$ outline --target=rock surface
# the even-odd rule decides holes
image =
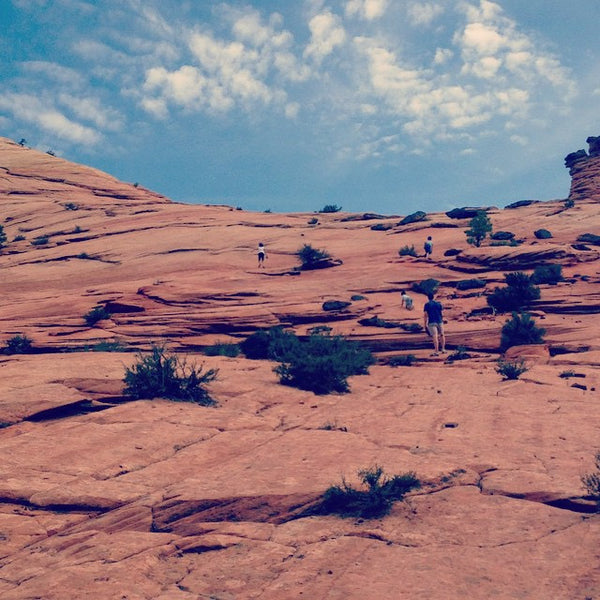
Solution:
[[[512,231],[521,245],[468,247],[463,226],[442,213],[400,227],[398,215],[356,219],[347,214],[308,214],[249,213],[224,206],[185,206],[100,172],[0,139],[0,219],[9,240],[0,257],[4,283],[0,343],[22,334],[33,341],[33,354],[0,355],[0,470],[0,596],[3,600],[88,598],[132,600],[408,599],[509,598],[580,600],[600,598],[600,520],[581,485],[581,476],[592,470],[600,423],[599,251],[574,249],[578,235],[600,232],[600,157],[587,158],[585,173],[573,167],[578,192],[574,207],[566,209],[563,201],[527,203],[509,210],[487,209],[495,231]],[[275,325],[291,326],[299,336],[320,325],[369,346],[379,358],[367,375],[350,378],[351,393],[319,396],[279,384],[271,362],[203,355],[202,349],[218,342],[238,342],[257,329]],[[525,360],[529,370],[517,381],[504,381],[496,371],[501,328],[508,316],[487,314],[485,298],[510,270],[530,270],[540,263],[561,263],[566,281],[545,286],[531,313],[547,331],[545,345],[512,348],[506,357]],[[134,351],[160,343],[220,373],[209,389],[219,406],[210,408],[158,399],[129,402],[122,396],[124,367],[135,362]],[[345,480],[358,486],[357,470],[378,464],[390,475],[414,470],[424,484],[383,519],[367,520],[301,515],[329,486]],[[359,320],[372,317],[408,325],[422,323],[423,295],[414,293],[415,311],[401,309],[399,291],[431,277],[441,282],[438,295],[444,305],[449,351],[464,347],[471,358],[455,361],[433,356],[426,334],[360,325]],[[336,267],[298,272],[296,252],[306,243],[330,252]],[[397,255],[403,245],[420,249],[428,234],[434,238],[433,259]],[[387,367],[389,357],[410,352],[417,358],[412,367]],[[88,326],[83,316],[98,305],[106,308],[111,317]],[[484,288],[457,291],[455,282],[475,277],[487,282]],[[269,257],[263,270],[256,267],[257,242],[265,242]],[[322,310],[327,301],[351,302],[341,311]],[[538,241],[533,232],[543,227],[553,238]],[[373,231],[373,219],[392,227]]]

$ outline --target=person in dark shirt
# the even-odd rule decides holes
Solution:
[[[443,318],[442,313],[443,309],[441,303],[435,300],[433,293],[428,293],[428,301],[424,306],[424,324],[425,328],[433,338],[434,350],[433,356],[437,356],[439,352],[445,353],[445,335],[443,325]]]

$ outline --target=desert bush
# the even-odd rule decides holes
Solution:
[[[513,360],[498,359],[496,370],[505,380],[515,380],[519,378],[521,374],[527,371],[528,369],[523,359]]]
[[[216,379],[218,371],[213,369],[202,372],[202,367],[197,368],[193,365],[188,365],[185,359],[181,360],[174,355],[168,354],[164,346],[153,346],[149,354],[138,353],[137,362],[130,368],[126,368],[125,375],[123,380],[125,384],[124,394],[134,399],[166,398],[172,400],[192,402],[205,406],[215,405],[215,401],[210,397],[204,386]]]
[[[404,225],[422,221],[426,219],[426,213],[422,211],[417,211],[403,218],[397,225]]]
[[[314,225],[318,224],[318,218],[314,217],[308,221],[309,226],[310,225]]]
[[[543,228],[535,231],[534,232],[534,236],[538,239],[549,239],[553,237],[552,233],[548,230]]]
[[[312,509],[310,513],[319,515],[334,514],[344,517],[351,517],[369,519],[381,518],[389,513],[394,502],[402,500],[407,493],[414,489],[421,488],[421,483],[414,472],[410,472],[388,478],[383,475],[383,469],[377,465],[368,469],[359,470],[358,474],[365,489],[361,490],[354,489],[342,478],[341,485],[332,486],[326,490],[317,506]]]
[[[478,211],[476,215],[469,221],[469,228],[465,233],[467,237],[467,243],[480,247],[481,243],[492,230],[492,224],[486,212],[484,211]]]
[[[431,278],[419,282],[415,282],[412,286],[413,291],[426,295],[430,293],[435,294],[440,283],[438,280]]]
[[[45,235],[41,235],[43,236],[38,236],[31,241],[31,245],[35,246],[39,246],[48,244],[49,240],[49,237]]]
[[[26,354],[32,352],[32,340],[24,335],[16,335],[11,338],[7,341],[5,346],[3,350],[5,354]]]
[[[347,378],[352,375],[367,374],[369,366],[375,362],[371,352],[356,343],[348,341],[342,337],[317,334],[309,336],[308,340],[297,343],[288,344],[276,358],[281,364],[274,369],[283,384],[314,392],[316,394],[327,394],[331,392],[349,392]]]
[[[412,366],[416,360],[415,355],[411,354],[405,354],[393,356],[389,358],[388,364],[393,367],[402,366]]]
[[[540,291],[538,287],[533,284],[530,276],[522,272],[513,272],[505,275],[506,287],[502,288],[496,287],[492,293],[487,298],[487,303],[499,312],[504,312],[518,310],[528,305],[535,300],[539,299],[540,295]]]
[[[218,343],[207,347],[203,348],[203,353],[208,356],[216,356],[237,357],[241,352],[239,344],[225,343]]]
[[[506,231],[498,231],[491,234],[490,233],[490,237],[492,240],[496,240],[509,241],[514,239],[515,235],[514,233]]]
[[[16,242],[25,240],[27,238],[23,235],[21,234],[17,234],[13,239],[13,242]],[[0,238],[0,249],[2,246],[1,239],[1,235]]]
[[[374,231],[387,231],[393,228],[393,225],[386,223],[378,223],[374,225],[369,228]]]
[[[351,298],[352,301],[357,301],[366,300],[366,297],[362,295],[358,294],[354,295],[352,295]]]
[[[310,268],[320,261],[331,258],[331,255],[327,251],[314,248],[309,244],[304,244],[304,246],[299,250],[296,253],[300,260],[303,268]]]
[[[68,202],[61,205],[63,206],[65,210],[74,211],[78,210],[79,208],[80,207],[76,204],[72,202]]]
[[[341,211],[342,207],[332,204],[328,204],[323,207],[319,212],[322,213],[335,213]]]
[[[408,256],[417,257],[417,252],[414,246],[415,245],[406,245],[399,249],[398,254],[401,256]]]
[[[255,332],[240,343],[240,348],[246,358],[258,360],[263,359],[267,359],[276,360],[284,354],[294,345],[299,343],[298,339],[293,333],[285,332],[280,326],[267,329],[262,329]]]
[[[562,271],[562,266],[558,264],[549,264],[545,265],[540,265],[536,266],[532,275],[532,282],[539,284],[547,283],[548,284],[555,284],[558,282],[563,280]]]
[[[544,342],[545,329],[537,327],[534,320],[529,313],[519,313],[513,312],[511,319],[507,320],[503,326],[501,332],[501,341],[500,346],[503,351],[513,346],[532,344],[540,344]]]
[[[566,199],[564,203],[564,208],[566,209],[573,208],[575,204],[574,200],[572,199]]]
[[[463,280],[456,282],[456,289],[462,291],[481,288],[485,287],[487,283],[485,280],[479,279],[469,279],[467,280]]]
[[[6,244],[7,240],[7,236],[2,225],[0,225],[0,249],[4,247]]]
[[[102,320],[109,319],[111,314],[105,306],[98,305],[92,309],[84,315],[84,320],[88,326],[92,327],[98,322]]]
[[[581,481],[590,496],[596,501],[598,510],[600,510],[600,451],[595,456],[595,471],[584,475],[581,477]]]

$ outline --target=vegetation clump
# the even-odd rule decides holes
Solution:
[[[48,244],[49,240],[49,237],[45,235],[41,235],[43,236],[38,236],[31,241],[31,245],[36,246],[40,246]]]
[[[393,367],[402,366],[412,366],[416,360],[416,356],[413,354],[401,354],[403,355],[398,355],[390,357],[388,361],[388,364]]]
[[[327,204],[318,212],[323,213],[334,213],[338,212],[342,210],[342,207],[334,204]]]
[[[342,478],[341,485],[332,486],[326,490],[319,504],[311,510],[312,514],[326,515],[333,514],[346,518],[352,517],[356,518],[371,519],[381,518],[389,514],[394,502],[402,500],[408,492],[421,487],[421,483],[414,472],[408,472],[402,475],[396,475],[390,478],[384,476],[382,467],[376,466],[366,469],[360,470],[358,474],[363,485],[366,489],[355,489]]]
[[[465,233],[467,237],[467,242],[477,247],[481,247],[481,243],[492,230],[492,224],[486,212],[484,211],[478,211],[476,215],[469,221],[469,228]]]
[[[465,360],[471,358],[472,356],[467,350],[464,346],[458,346],[454,352],[448,356],[447,361],[451,362],[459,360]]]
[[[351,305],[351,302],[334,300],[325,301],[322,305],[322,309],[325,311],[333,311],[342,310],[346,308]]]
[[[534,231],[534,236],[538,239],[549,239],[553,237],[552,233],[548,230],[542,228]]]
[[[7,236],[2,225],[0,225],[0,249],[4,247],[6,244],[7,240]]]
[[[487,298],[487,303],[498,312],[505,312],[518,310],[528,305],[535,300],[540,298],[540,288],[532,284],[532,277],[522,272],[514,272],[505,274],[506,287],[502,288],[496,287],[492,293]]]
[[[125,375],[123,380],[125,384],[124,394],[134,399],[166,398],[171,400],[191,402],[206,406],[210,406],[217,403],[210,397],[204,386],[216,379],[218,371],[212,368],[202,373],[202,367],[197,368],[193,365],[188,365],[185,359],[181,360],[176,356],[167,352],[164,346],[153,346],[149,354],[138,353],[136,363],[130,368],[126,368]]]
[[[280,379],[280,383],[319,394],[327,394],[333,392],[349,392],[348,377],[354,375],[368,374],[368,369],[375,361],[370,351],[353,342],[348,341],[341,336],[331,336],[327,334],[311,334],[307,339],[302,341],[292,334],[282,334],[279,339],[269,344],[269,355],[280,363],[274,370]]]
[[[519,313],[513,312],[511,319],[507,320],[503,326],[501,332],[501,340],[500,347],[502,351],[514,346],[532,344],[540,344],[544,342],[545,329],[536,326],[535,322],[529,313]]]
[[[89,327],[93,327],[97,323],[102,320],[109,319],[111,315],[110,311],[104,306],[98,305],[92,309],[84,315],[84,319],[86,323]]]
[[[284,331],[282,327],[278,326],[270,328],[258,330],[252,334],[240,343],[240,348],[246,358],[256,360],[265,360],[263,359],[277,360],[285,354],[293,346],[299,343],[298,338],[292,333]]]
[[[418,257],[417,252],[414,246],[415,245],[406,245],[399,249],[398,254],[401,256],[407,256]]]
[[[527,371],[528,369],[523,359],[515,360],[510,360],[498,359],[496,370],[505,380],[515,380],[519,378],[521,374]]]
[[[532,282],[539,284],[544,284],[544,283],[553,285],[563,280],[562,271],[562,266],[559,264],[548,264],[546,265],[540,265],[536,266],[531,278]]]
[[[435,294],[441,282],[433,278],[429,278],[420,282],[415,282],[412,286],[413,291],[426,295],[429,295],[430,293]]]
[[[485,280],[479,279],[470,279],[466,280],[461,280],[455,283],[456,289],[462,291],[481,288],[485,287],[487,283]]]
[[[236,357],[240,354],[241,350],[239,344],[223,343],[219,343],[208,346],[203,349],[203,353],[207,356],[223,356],[232,358]]]
[[[425,220],[427,216],[425,212],[421,211],[417,211],[403,218],[397,225],[404,225],[422,221]]]
[[[301,262],[301,268],[306,269],[312,269],[317,268],[318,264],[323,261],[331,258],[331,255],[327,251],[314,248],[309,244],[304,244],[304,246],[299,250],[296,253]]]
[[[595,456],[595,471],[584,475],[581,478],[582,483],[588,493],[597,504],[597,510],[600,511],[600,452],[597,452]]]
[[[12,355],[15,354],[27,354],[33,352],[32,340],[24,335],[15,335],[7,341],[5,346],[3,349],[4,354]]]

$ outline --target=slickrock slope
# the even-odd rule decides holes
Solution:
[[[0,220],[9,241],[0,256],[3,290],[0,343],[22,334],[33,340],[34,354],[0,355],[0,541],[0,596],[3,600],[87,598],[133,600],[443,599],[466,598],[582,600],[600,598],[600,520],[579,479],[592,469],[600,432],[600,249],[587,234],[600,234],[599,155],[577,162],[573,177],[586,182],[568,208],[564,201],[515,203],[513,208],[488,210],[495,231],[510,231],[521,245],[468,247],[464,232],[470,220],[429,213],[426,220],[399,226],[402,216],[251,213],[224,206],[185,206],[107,175],[0,139]],[[369,346],[379,358],[368,375],[350,378],[351,393],[322,396],[280,385],[269,361],[204,356],[202,349],[217,342],[238,342],[258,328],[283,324],[301,335],[320,324]],[[508,316],[489,313],[485,298],[508,271],[532,269],[542,263],[561,263],[566,281],[541,287],[541,299],[531,308],[535,319],[547,330],[545,345],[512,348],[509,354],[524,357],[530,369],[516,381],[503,381],[495,369],[501,328]],[[209,389],[219,406],[212,408],[158,399],[128,402],[122,395],[124,367],[135,362],[134,349],[146,349],[159,342],[220,373]],[[377,464],[391,474],[415,471],[424,483],[384,519],[364,520],[301,516],[330,484],[357,483],[357,470]],[[374,316],[407,325],[422,322],[423,295],[415,294],[415,311],[400,309],[399,290],[430,277],[440,280],[450,349],[465,346],[472,358],[452,362],[433,356],[426,334],[359,325],[358,320]],[[327,269],[298,272],[296,252],[305,243],[326,250],[343,264]],[[414,245],[419,252],[428,234],[434,241],[433,260],[398,255],[399,247]],[[385,363],[390,356],[411,352],[418,358],[414,366],[393,368]],[[111,317],[88,327],[83,316],[98,305],[108,308]],[[475,278],[486,280],[485,288],[460,292],[455,282]],[[257,269],[255,250],[261,240],[269,252],[266,269]],[[344,310],[324,311],[326,300],[351,302]],[[538,240],[533,231],[550,230],[552,238]],[[98,351],[117,341],[121,352]],[[570,370],[578,377],[559,377]]]

